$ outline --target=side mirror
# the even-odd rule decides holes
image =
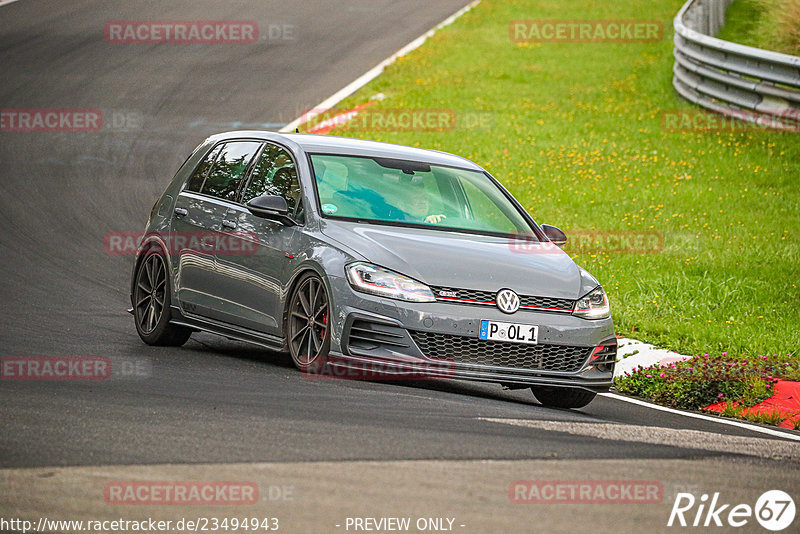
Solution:
[[[288,215],[288,206],[286,201],[283,197],[275,195],[263,195],[252,199],[247,204],[247,208],[252,214],[262,218],[278,221],[287,226],[292,226],[296,225],[295,221]]]
[[[552,241],[557,247],[562,247],[566,244],[567,240],[567,236],[563,231],[556,227],[551,225],[544,224],[540,226],[546,237]]]

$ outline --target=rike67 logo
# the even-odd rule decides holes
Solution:
[[[757,500],[754,507],[747,504],[739,504],[735,505],[724,503],[720,497],[720,493],[716,491],[713,495],[703,494],[698,500],[692,493],[678,493],[668,520],[667,526],[695,527],[724,526],[737,528],[747,525],[753,518],[764,528],[771,531],[782,531],[791,525],[796,515],[796,509],[795,504],[791,496],[780,490],[771,490],[762,494]]]

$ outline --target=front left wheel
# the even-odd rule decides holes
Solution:
[[[170,282],[166,265],[166,260],[158,247],[147,249],[144,259],[140,262],[136,272],[133,303],[135,323],[140,338],[149,345],[164,346],[181,346],[188,340],[191,334],[191,330],[185,327],[170,324]]]
[[[288,346],[293,362],[297,368],[304,372],[321,370],[325,364],[330,347],[330,330],[329,326],[330,314],[328,292],[322,279],[315,273],[310,272],[301,276],[290,298],[287,321],[287,330]]]

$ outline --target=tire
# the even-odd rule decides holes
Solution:
[[[161,346],[181,346],[188,340],[191,334],[191,330],[185,327],[170,324],[171,285],[166,266],[166,260],[159,247],[153,247],[144,252],[144,256],[137,269],[135,277],[133,306],[136,329],[141,339],[148,345]]]
[[[536,399],[543,405],[547,407],[564,408],[581,408],[587,405],[596,397],[597,393],[577,388],[565,388],[542,386],[531,386],[531,389]]]
[[[300,371],[312,373],[323,370],[330,349],[331,337],[329,325],[330,313],[330,302],[325,284],[321,278],[315,273],[309,272],[300,277],[290,297],[287,315],[287,324],[286,328],[288,349],[294,364]]]

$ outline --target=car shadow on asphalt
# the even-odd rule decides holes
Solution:
[[[437,392],[479,399],[485,399],[526,406],[542,408],[549,411],[567,413],[589,419],[597,419],[595,415],[577,410],[545,407],[536,400],[528,388],[517,390],[504,389],[499,384],[442,378],[405,380],[377,379],[326,378],[325,381],[331,381],[338,384],[349,383],[357,387],[370,387],[377,385],[393,386],[412,390]],[[200,335],[195,334],[184,349],[198,352],[209,353],[236,359],[264,364],[283,369],[293,370],[294,366],[290,354],[273,351],[250,344],[213,335]],[[302,375],[297,371],[297,377],[302,380]]]

